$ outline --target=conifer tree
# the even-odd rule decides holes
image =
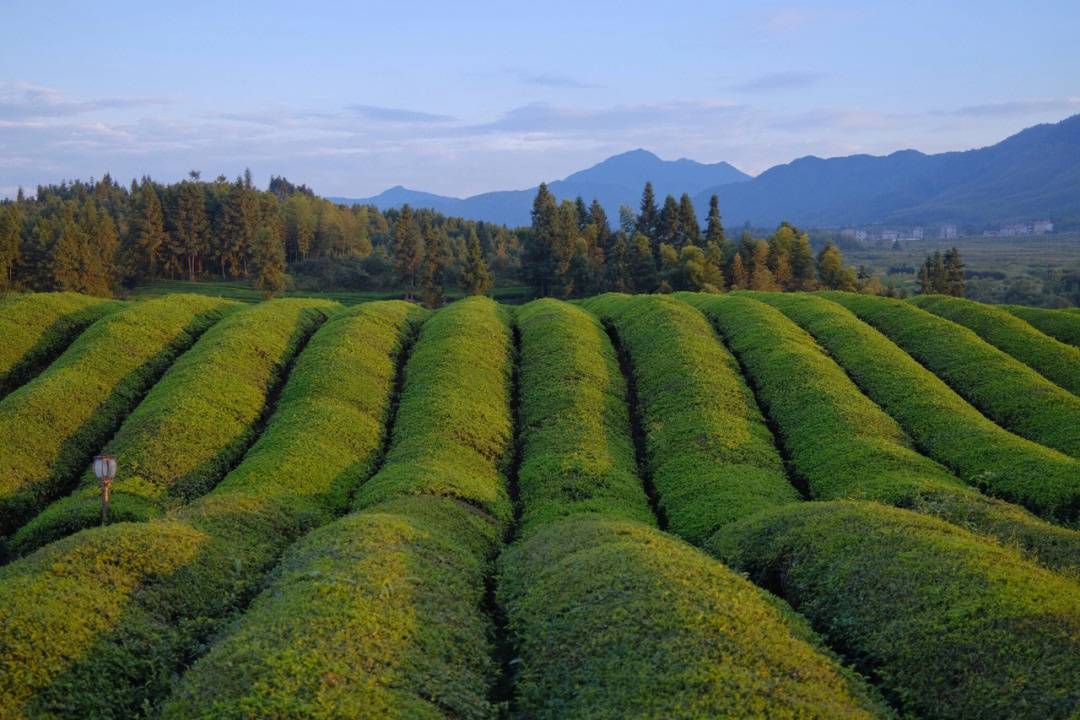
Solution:
[[[252,244],[251,259],[253,275],[252,284],[263,291],[265,295],[270,296],[285,289],[285,254],[283,244],[270,225],[263,225],[255,233]]]
[[[958,248],[954,246],[944,254],[943,265],[944,276],[942,285],[944,293],[958,297],[963,297],[965,286],[965,276],[964,265],[961,260]]]
[[[205,253],[208,247],[207,240],[209,227],[206,213],[205,198],[200,186],[193,182],[185,182],[180,185],[173,231],[169,234],[174,243],[177,255],[184,258],[189,280],[195,280],[196,261],[200,254]]]
[[[655,238],[659,216],[655,201],[654,191],[651,182],[646,182],[643,193],[640,207],[641,211],[637,219],[636,232],[640,233],[644,236],[649,238],[655,242]]]
[[[402,208],[395,225],[394,244],[394,261],[396,274],[405,287],[407,301],[412,299],[417,277],[423,260],[423,246],[424,242],[411,207],[406,203]]]
[[[681,240],[682,232],[680,212],[678,203],[672,195],[668,195],[659,216],[655,234],[652,239],[657,246],[667,244],[678,250],[681,246]]]
[[[468,295],[479,295],[492,287],[492,279],[483,255],[478,237],[474,229],[469,236],[464,264],[462,268],[459,281],[461,289]]]
[[[13,273],[15,265],[21,257],[21,249],[24,220],[21,203],[10,203],[0,207],[0,290],[9,289],[13,284]]]
[[[642,233],[635,233],[632,239],[628,253],[627,267],[628,275],[626,284],[628,292],[639,293],[645,293],[652,292],[656,286],[656,264],[653,253],[651,240]]]
[[[718,196],[714,193],[710,198],[708,214],[707,218],[706,243],[716,243],[718,247],[722,247],[726,239],[718,204]]]
[[[424,259],[422,271],[422,278],[421,299],[428,308],[435,308],[441,306],[444,300],[443,278],[444,260],[445,252],[441,237],[426,217],[422,224],[422,233],[424,240]]]
[[[534,201],[531,216],[532,241],[529,245],[529,254],[527,258],[527,267],[531,282],[541,297],[551,295],[552,285],[557,267],[556,248],[559,223],[559,209],[554,198],[548,190],[546,184],[541,183]]]
[[[156,191],[151,183],[144,183],[137,196],[132,221],[133,243],[136,263],[146,275],[149,280],[153,281],[167,240],[164,227],[164,218],[161,204]]]
[[[729,271],[729,285],[732,290],[742,290],[747,288],[749,284],[749,275],[743,262],[741,253],[737,253],[732,260]]]
[[[683,193],[679,202],[679,226],[681,233],[681,244],[685,246],[689,245],[698,246],[702,245],[702,240],[700,224],[690,197],[688,193]]]

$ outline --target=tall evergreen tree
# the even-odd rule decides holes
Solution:
[[[252,276],[252,284],[269,296],[285,290],[285,270],[286,266],[284,246],[281,240],[270,225],[263,225],[256,232],[253,239],[251,251]]]
[[[963,297],[965,286],[965,272],[958,248],[954,246],[944,254],[943,263],[944,276],[942,285],[944,293],[958,297]]]
[[[702,239],[700,223],[690,197],[688,193],[683,193],[679,202],[679,225],[681,233],[681,245],[686,246],[690,245],[697,246],[702,246]]]
[[[167,240],[164,225],[164,217],[162,207],[156,191],[151,183],[144,183],[134,201],[134,210],[131,227],[136,264],[150,281],[154,280]]]
[[[22,202],[18,203],[9,203],[0,207],[0,290],[9,289],[13,284],[13,274],[15,265],[20,259],[21,255],[22,235],[24,227],[24,216],[22,210]]]
[[[628,251],[626,284],[628,292],[645,293],[654,291],[656,287],[656,263],[650,239],[642,233],[635,233]]]
[[[839,250],[832,242],[828,242],[818,255],[817,261],[818,279],[822,286],[827,289],[838,290],[853,292],[857,289],[857,280],[854,270],[843,266],[842,256]]]
[[[176,210],[174,214],[174,229],[170,234],[177,251],[177,255],[184,258],[189,280],[195,280],[196,261],[200,254],[205,253],[208,248],[207,238],[209,227],[207,218],[204,193],[199,185],[193,182],[183,182],[180,186]]]
[[[718,196],[714,193],[710,198],[708,214],[707,219],[706,242],[713,242],[722,247],[726,239],[718,204]]]
[[[492,286],[492,279],[483,255],[478,237],[475,230],[470,232],[465,259],[460,276],[460,287],[468,295],[478,295],[483,293]]]
[[[654,244],[657,248],[663,244],[667,244],[678,250],[680,246],[680,239],[682,234],[681,219],[678,203],[672,195],[668,195],[660,212],[656,227],[655,234],[652,238]]]
[[[558,266],[556,251],[559,229],[559,209],[554,198],[548,190],[546,184],[541,183],[534,201],[531,216],[531,230],[532,236],[527,259],[527,269],[531,283],[536,289],[539,296],[547,296],[551,294],[552,286]]]
[[[427,307],[434,308],[441,306],[444,300],[443,278],[444,260],[445,251],[440,234],[435,229],[426,217],[422,224],[421,232],[424,239],[424,258],[422,270],[422,276],[421,299]]]
[[[640,207],[641,211],[638,217],[635,231],[655,241],[655,237],[659,218],[659,214],[656,205],[653,187],[651,182],[646,182],[643,193]]]
[[[412,300],[417,277],[423,260],[424,242],[411,207],[405,203],[395,225],[394,244],[394,252],[395,270],[399,279],[405,286],[407,300]]]

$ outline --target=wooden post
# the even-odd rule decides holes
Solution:
[[[104,478],[102,481],[103,486],[102,505],[102,525],[106,524],[108,514],[109,492],[111,484],[111,478]]]

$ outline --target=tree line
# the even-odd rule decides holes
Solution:
[[[281,177],[272,177],[266,191],[255,188],[249,170],[232,182],[222,176],[208,183],[194,170],[185,180],[167,186],[145,177],[124,188],[106,175],[102,180],[39,186],[35,196],[0,202],[0,289],[64,290],[107,296],[126,286],[163,279],[243,279],[272,295],[293,284],[301,289],[395,290],[433,307],[441,304],[449,287],[475,295],[496,286],[531,285],[536,296],[583,297],[607,291],[637,293],[747,289],[770,291],[829,289],[899,296],[904,293],[860,268],[845,266],[840,248],[828,241],[815,252],[807,233],[786,221],[764,239],[743,230],[737,241],[727,237],[716,194],[711,198],[703,227],[688,194],[658,204],[651,183],[645,185],[639,211],[623,205],[614,224],[598,201],[558,200],[541,184],[534,200],[530,226],[516,229],[409,207],[380,211],[373,206],[335,204]],[[929,257],[917,276],[924,292],[963,293],[964,267],[956,249]]]
[[[243,279],[271,294],[285,289],[289,275],[304,286],[366,290],[405,290],[410,298],[421,294],[430,302],[440,302],[444,288],[457,286],[472,294],[490,289],[496,278],[507,283],[519,282],[524,230],[512,231],[502,226],[447,217],[432,211],[405,208],[381,212],[373,206],[345,206],[317,197],[310,189],[273,176],[266,192],[255,188],[249,171],[232,182],[223,177],[207,183],[193,170],[184,181],[165,186],[145,177],[124,188],[107,175],[102,180],[39,186],[33,198],[20,191],[15,201],[0,202],[0,290],[64,290],[106,296],[125,286],[162,279]]]
[[[557,201],[544,184],[540,186],[532,207],[530,235],[526,248],[525,272],[539,296],[582,297],[606,291],[634,293],[670,292],[681,290],[712,292],[739,289],[770,291],[802,291],[822,288],[875,294],[900,295],[894,286],[885,287],[864,268],[845,267],[840,249],[829,241],[815,254],[807,233],[785,221],[767,238],[755,238],[746,230],[737,241],[728,238],[723,225],[717,195],[711,197],[703,230],[688,193],[677,200],[669,194],[659,207],[651,183],[646,183],[638,213],[628,206],[621,206],[617,226],[612,228],[603,207],[595,200],[587,208],[582,199]]]

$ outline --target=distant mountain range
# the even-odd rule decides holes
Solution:
[[[767,170],[754,178],[723,162],[709,165],[688,160],[664,161],[644,149],[623,153],[547,186],[557,198],[597,198],[614,221],[621,203],[637,208],[645,181],[652,181],[660,205],[667,194],[690,193],[703,220],[710,194],[717,193],[725,223],[730,227],[748,221],[757,226],[770,226],[786,219],[806,227],[879,224],[909,225],[948,222],[977,225],[988,223],[1049,219],[1060,225],[1080,220],[1080,118],[1080,114],[1057,123],[1034,126],[988,148],[928,155],[910,149],[883,156],[860,155],[825,159],[809,156]],[[428,207],[450,215],[510,225],[526,225],[536,189],[487,193],[463,199],[434,195],[396,187],[370,199],[333,198],[339,202],[372,204],[382,209],[409,203],[415,207]]]

